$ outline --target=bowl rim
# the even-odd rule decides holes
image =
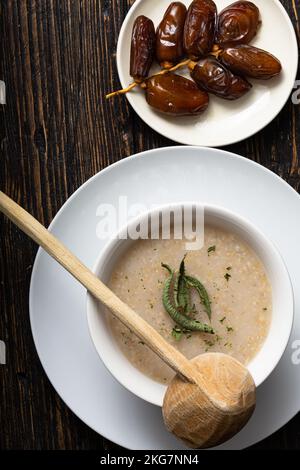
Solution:
[[[273,253],[276,257],[277,261],[281,266],[281,278],[285,277],[289,290],[285,293],[286,301],[290,315],[286,318],[284,334],[281,340],[281,348],[277,347],[276,352],[273,356],[272,366],[268,369],[263,378],[255,381],[258,388],[271,374],[275,369],[280,361],[288,345],[292,330],[294,321],[294,292],[290,276],[285,262],[275,243],[271,240],[258,228],[246,218],[230,210],[219,205],[188,201],[182,202],[170,203],[156,206],[155,208],[144,211],[135,217],[130,219],[111,236],[108,239],[104,247],[99,254],[92,268],[92,272],[98,276],[101,265],[105,263],[113,249],[122,244],[135,241],[130,239],[121,239],[117,236],[130,227],[135,226],[150,215],[167,210],[173,210],[179,207],[191,207],[200,206],[211,213],[217,215],[223,215],[229,223],[235,221],[241,224],[244,229],[249,229],[250,233],[254,236],[256,240],[263,241],[264,246],[268,246],[269,253]],[[134,387],[133,381],[128,380],[121,377],[106,356],[103,359],[103,351],[95,339],[92,324],[92,310],[97,308],[95,303],[98,303],[88,291],[86,297],[86,310],[89,333],[95,348],[103,364],[113,377],[124,387],[136,396],[151,404],[162,407],[162,398],[168,386],[153,380],[134,367],[126,357],[128,363],[142,376],[151,381],[160,391],[161,398],[153,398],[147,391],[138,393]],[[263,349],[264,343],[262,347],[246,367],[251,370],[251,364]],[[121,350],[119,349],[120,354],[125,357]],[[250,245],[251,249],[255,252],[254,248]],[[269,337],[270,330],[265,340]]]

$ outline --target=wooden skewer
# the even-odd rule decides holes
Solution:
[[[125,94],[129,92],[136,87],[139,86],[142,88],[147,88],[146,81],[156,76],[163,75],[169,72],[173,72],[187,65],[191,70],[195,67],[196,62],[195,62],[190,59],[186,59],[173,66],[171,65],[162,69],[162,70],[154,74],[143,81],[139,82],[136,81],[132,83],[127,87],[123,89],[112,92],[106,95],[106,99],[109,99],[115,96]],[[218,58],[222,50],[219,46],[215,44],[212,49],[213,50],[209,53],[217,58]]]
[[[174,370],[177,374],[168,387],[165,395],[163,407],[163,417],[167,429],[191,447],[209,447],[218,445],[234,435],[246,424],[253,412],[255,405],[255,385],[252,378],[246,368],[232,357],[222,354],[204,354],[190,361],[162,338],[160,334],[123,302],[90,271],[85,265],[52,234],[27,212],[2,192],[0,190],[0,210],[14,223],[39,245],[71,274],[97,299],[107,306],[122,323],[128,327],[167,364]]]
[[[127,87],[127,88],[115,91],[106,95],[106,99],[109,99],[115,96],[125,94],[132,90],[133,89],[137,86],[141,86],[142,88],[146,88],[146,80],[145,82],[137,83],[139,82],[134,82]],[[187,59],[187,60],[181,62],[172,67],[168,68],[166,68],[155,74],[154,74],[146,79],[147,80],[153,78],[153,77],[163,75],[167,73],[175,71],[189,64],[190,60],[191,59]]]

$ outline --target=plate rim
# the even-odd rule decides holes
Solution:
[[[249,159],[241,155],[225,150],[199,146],[183,146],[178,145],[152,149],[136,153],[130,156],[124,158],[104,168],[89,178],[71,194],[58,211],[47,229],[52,232],[59,217],[63,212],[73,201],[90,183],[98,178],[100,174],[108,173],[124,163],[128,163],[130,159],[133,161],[143,157],[143,155],[153,155],[163,152],[169,152],[173,149],[179,149],[184,151],[189,150],[200,152],[203,151],[210,153],[224,154],[229,158],[239,160],[256,167],[260,168],[264,173],[269,174],[277,180],[278,180],[300,199],[300,196],[295,189],[291,186],[282,178],[277,174],[255,161]],[[108,440],[126,449],[135,450],[134,448],[129,447],[125,441],[111,437],[108,433],[101,431],[101,434],[94,425],[89,424],[87,419],[79,412],[74,407],[69,405],[60,386],[52,381],[47,371],[46,365],[38,348],[38,334],[34,327],[33,310],[33,287],[37,273],[39,261],[44,251],[40,246],[34,261],[30,282],[29,299],[29,314],[31,331],[35,349],[44,372],[55,392],[72,413],[82,421],[87,426],[99,435]],[[269,437],[287,424],[292,419],[296,416],[297,412],[287,419],[280,427],[267,437]],[[262,441],[258,441],[242,448],[248,448]]]
[[[161,131],[159,127],[152,123],[147,122],[142,115],[136,108],[134,104],[134,96],[129,93],[125,95],[125,97],[134,111],[145,124],[153,130],[164,137],[183,145],[212,148],[217,148],[235,144],[243,141],[257,134],[273,122],[283,109],[287,103],[293,89],[291,88],[279,109],[268,118],[265,123],[254,131],[246,132],[242,138],[237,138],[225,140],[221,143],[214,143],[207,145],[204,142],[198,145],[184,139],[180,139],[173,135],[166,134]],[[118,75],[122,88],[126,88],[128,86],[123,76],[121,64],[122,63],[121,54],[121,47],[126,28],[128,23],[135,11],[144,0],[135,0],[134,4],[129,9],[125,17],[120,30],[117,45],[116,56],[116,60]],[[290,29],[294,47],[296,52],[295,69],[293,76],[293,83],[295,83],[297,76],[299,61],[299,53],[297,36],[291,19],[287,11],[280,1],[281,0],[271,0],[277,4],[282,13],[285,17]]]

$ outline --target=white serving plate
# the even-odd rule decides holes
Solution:
[[[210,95],[210,105],[208,109],[203,115],[187,117],[174,117],[166,116],[155,111],[146,103],[143,91],[136,89],[126,95],[135,112],[151,127],[159,133],[166,137],[182,144],[215,147],[228,145],[246,139],[259,131],[269,124],[279,113],[288,99],[294,86],[298,64],[298,49],[296,36],[290,18],[279,0],[253,0],[260,10],[263,24],[258,34],[251,44],[266,50],[270,52],[280,59],[284,70],[280,76],[269,81],[250,80],[254,86],[250,92],[238,101],[230,102]],[[133,24],[137,16],[145,15],[151,18],[157,26],[171,0],[136,0],[126,17],[120,32],[117,51],[117,64],[120,81],[124,89],[132,82],[129,72],[131,35]],[[215,0],[219,12],[234,0]],[[181,0],[188,6],[192,0]]]
[[[287,423],[300,410],[300,366],[294,365],[292,359],[294,341],[300,339],[300,244],[300,197],[290,186],[272,172],[249,160],[220,150],[202,148],[171,147],[143,153],[123,160],[102,171],[87,182],[69,199],[59,212],[51,225],[51,231],[91,268],[105,246],[105,241],[96,237],[97,207],[102,203],[118,204],[119,195],[127,196],[129,204],[142,202],[150,208],[153,203],[162,205],[184,201],[195,201],[222,206],[246,218],[276,244],[287,266],[295,292],[295,320],[290,342],[282,359],[276,369],[258,390],[257,408],[253,417],[245,429],[220,448],[225,449],[240,449],[245,448],[265,438]],[[156,450],[181,449],[181,444],[164,429],[159,408],[144,402],[119,385],[106,369],[99,358],[89,334],[86,316],[86,291],[40,248],[34,265],[30,293],[30,314],[33,336],[40,359],[51,383],[64,401],[82,421],[103,436],[124,447],[132,449]]]

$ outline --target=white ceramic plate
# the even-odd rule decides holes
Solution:
[[[147,205],[194,201],[222,206],[246,218],[251,222],[276,244],[286,263],[295,291],[295,322],[290,343],[277,368],[263,385],[259,387],[257,409],[251,421],[241,433],[221,448],[242,449],[270,435],[290,420],[300,410],[300,367],[292,364],[292,343],[300,337],[300,244],[300,199],[298,194],[280,178],[265,168],[244,158],[219,150],[201,148],[171,147],[147,152],[122,160],[96,175],[78,190],[62,208],[51,225],[51,230],[84,262],[92,268],[105,243],[96,237],[96,211],[99,204],[106,203],[117,205],[119,195],[127,196],[129,204],[142,202]],[[89,426],[110,440],[130,449],[181,449],[180,444],[164,430],[160,408],[144,402],[123,388],[108,372],[100,360],[89,336],[86,314],[86,292],[80,285],[40,249],[33,270],[30,294],[30,313],[33,336],[40,359],[51,382],[66,404]]]
[[[272,121],[284,106],[293,88],[296,76],[298,63],[298,50],[296,36],[290,18],[279,0],[252,0],[260,8],[263,24],[257,36],[251,44],[269,51],[279,58],[282,63],[283,69],[282,75],[269,81],[253,81],[254,87],[246,96],[239,100],[231,102],[210,95],[211,102],[207,112],[200,116],[186,117],[173,117],[165,116],[153,110],[145,101],[144,94],[141,90],[135,90],[126,95],[130,103],[139,116],[151,127],[158,132],[168,138],[183,144],[216,147],[227,145],[243,140],[258,132]],[[123,88],[133,81],[129,74],[130,47],[132,27],[136,17],[142,14],[151,18],[157,26],[171,0],[136,0],[125,19],[119,37],[117,52],[117,64],[119,77]],[[215,0],[219,11],[234,1],[232,0]],[[191,0],[182,0],[187,5],[191,4]]]

